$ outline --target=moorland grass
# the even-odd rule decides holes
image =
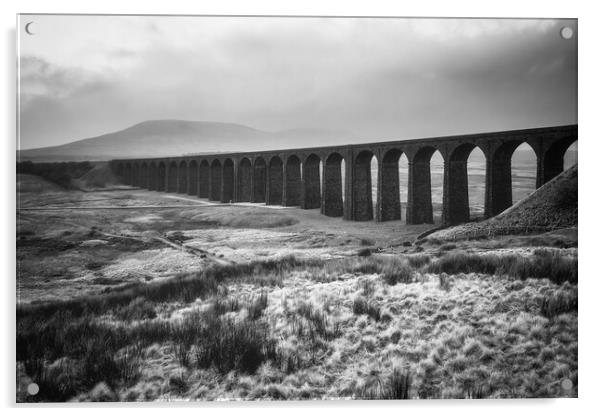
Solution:
[[[431,263],[426,269],[427,272],[439,274],[444,273],[452,274],[465,273],[480,273],[492,275],[505,275],[519,279],[536,278],[547,278],[558,285],[564,282],[577,283],[577,259],[563,256],[558,252],[549,251],[548,254],[528,257],[517,255],[499,255],[487,254],[483,255],[460,253],[451,253],[444,256]]]
[[[364,314],[370,317],[376,321],[380,321],[381,317],[381,313],[380,308],[376,305],[370,302],[363,296],[359,296],[354,298],[352,308],[354,314],[360,315]]]
[[[114,390],[133,384],[138,378],[142,352],[152,344],[169,344],[176,360],[182,367],[213,368],[223,375],[229,372],[253,373],[267,360],[287,373],[315,364],[320,348],[341,335],[340,323],[310,302],[302,301],[285,315],[292,333],[307,343],[310,354],[280,347],[271,334],[264,313],[268,305],[267,291],[263,290],[256,296],[246,299],[228,297],[225,285],[235,282],[250,283],[258,287],[282,284],[282,280],[294,270],[305,270],[310,279],[319,274],[338,276],[344,273],[363,274],[378,274],[387,285],[413,282],[417,272],[439,273],[441,289],[450,291],[450,281],[446,274],[471,273],[502,274],[517,278],[547,278],[556,283],[577,283],[577,258],[563,257],[555,251],[540,251],[533,256],[506,255],[502,256],[449,253],[432,261],[423,255],[406,257],[376,256],[365,258],[352,257],[332,260],[304,260],[293,257],[250,263],[210,267],[198,273],[177,276],[163,281],[132,285],[108,291],[101,295],[44,304],[20,305],[17,311],[17,360],[27,374],[44,389],[30,400],[61,401],[89,391],[101,381]],[[207,308],[193,312],[176,321],[168,321],[158,318],[155,311],[156,304],[163,302],[189,302],[214,296]],[[390,379],[382,380],[378,390],[364,391],[361,396],[369,398],[403,398],[412,382],[407,373],[393,372]],[[559,291],[544,298],[541,304],[541,315],[549,319],[577,310],[577,297]],[[381,279],[364,279],[357,283],[362,295],[355,298],[352,304],[353,314],[370,316],[376,322],[382,318],[380,308],[366,299],[374,290],[374,282]],[[246,310],[241,319],[234,319],[227,313]],[[477,387],[469,396],[476,397],[482,395]],[[118,321],[105,320],[106,314]],[[429,395],[426,383],[421,389]]]

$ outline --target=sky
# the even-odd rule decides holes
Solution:
[[[20,149],[57,145],[119,130],[149,119],[175,119],[237,123],[268,131],[301,128],[339,129],[366,140],[394,140],[577,123],[577,22],[573,20],[513,19],[317,18],[21,15],[18,24]],[[559,32],[568,25],[574,32],[572,39],[564,39]],[[29,27],[33,35],[25,33],[25,24],[33,22]]]

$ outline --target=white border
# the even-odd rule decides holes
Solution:
[[[579,132],[583,139],[579,145],[580,177],[580,235],[579,378],[579,399],[547,400],[450,401],[370,402],[207,403],[190,406],[175,404],[126,404],[85,406],[86,415],[98,415],[110,412],[142,411],[151,415],[163,415],[167,412],[236,414],[248,416],[274,414],[291,416],[317,412],[322,413],[343,412],[347,415],[364,415],[368,412],[460,415],[479,414],[495,415],[522,414],[589,414],[602,407],[597,401],[601,384],[600,349],[602,345],[600,331],[602,279],[596,257],[599,253],[598,219],[600,187],[599,174],[602,135],[597,129],[602,114],[600,80],[602,75],[600,56],[602,17],[593,2],[557,1],[528,2],[524,0],[507,0],[494,2],[453,0],[400,2],[349,0],[337,2],[326,0],[251,0],[190,1],[178,0],[99,0],[95,2],[71,0],[4,0],[0,3],[3,40],[2,90],[4,97],[0,102],[2,122],[4,129],[2,163],[5,195],[2,206],[3,234],[0,250],[4,272],[0,275],[3,283],[2,306],[4,330],[0,381],[1,403],[12,413],[15,409],[15,312],[15,153],[16,148],[15,117],[16,76],[15,47],[16,13],[208,14],[390,16],[513,17],[562,17],[579,19]],[[20,409],[28,414],[42,412],[80,414],[83,409],[65,405],[47,405]]]

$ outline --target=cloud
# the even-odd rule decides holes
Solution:
[[[236,18],[97,16],[44,16],[38,25],[42,34],[36,39],[26,39],[20,52],[22,117],[22,142],[24,147],[55,144],[116,130],[147,119],[170,118],[235,122],[266,130],[309,127],[349,130],[367,139],[412,137],[560,124],[576,122],[576,40],[566,41],[558,35],[561,25],[576,25],[574,21],[523,19],[353,19],[301,18]]]
[[[97,90],[108,87],[109,83],[99,75],[83,70],[77,68],[61,67],[54,65],[40,58],[32,56],[25,56],[20,58],[20,88],[22,111],[26,111],[29,104],[34,98],[44,98],[58,100],[68,100],[78,95],[91,95]]]

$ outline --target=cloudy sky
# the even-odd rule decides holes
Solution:
[[[21,149],[55,145],[119,130],[148,119],[176,119],[233,122],[264,130],[275,130],[304,127],[344,130],[367,140],[387,140],[568,124],[577,122],[577,28],[574,20],[558,20],[303,18],[66,16],[21,16],[19,24],[20,102]],[[576,31],[571,40],[562,39],[559,30],[567,25]],[[35,35],[24,34],[26,23],[35,22],[29,26]]]

